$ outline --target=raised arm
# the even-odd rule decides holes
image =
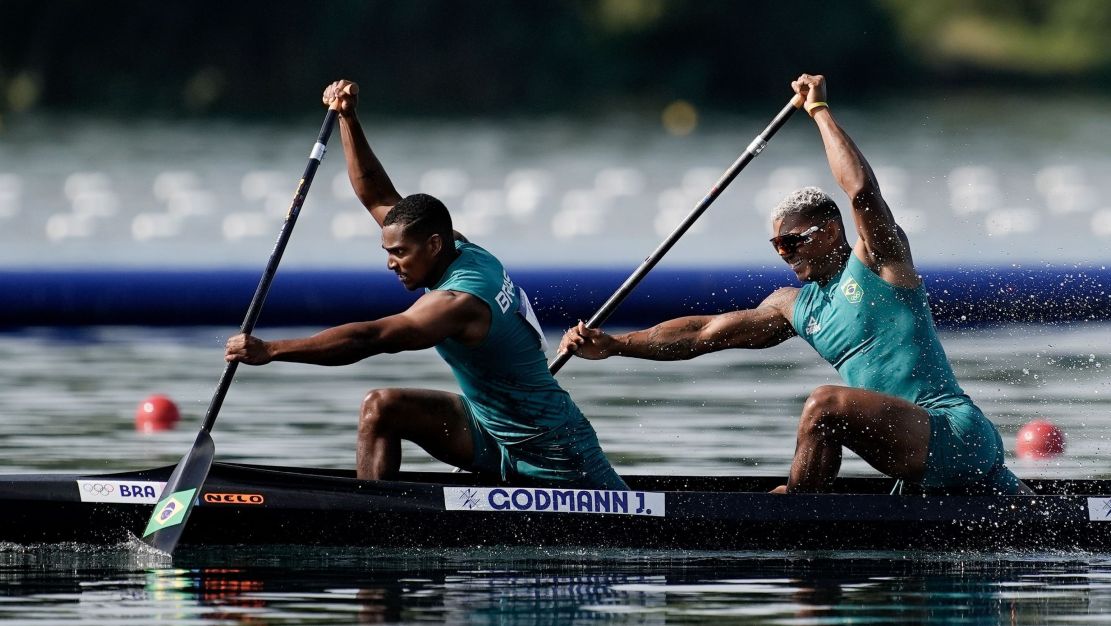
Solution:
[[[835,119],[826,102],[827,92],[824,76],[804,74],[792,83],[792,88],[806,99],[805,106],[819,128],[830,169],[838,184],[850,200],[858,238],[853,252],[889,283],[907,287],[917,286],[919,279],[915,271],[908,241],[905,234],[897,224],[889,207],[883,198],[874,172],[860,150]]]
[[[337,98],[340,102],[338,109],[340,121],[340,134],[346,159],[349,178],[356,195],[380,226],[388,212],[401,198],[380,162],[370,147],[357,116],[357,88],[354,95],[347,93],[347,86],[355,84],[346,80],[339,80],[329,85],[324,92],[323,101],[326,106],[330,106]]]
[[[274,361],[284,361],[334,366],[350,364],[378,354],[430,348],[448,338],[455,338],[468,345],[480,342],[484,338],[490,323],[490,308],[475,297],[462,293],[447,291],[433,291],[424,295],[405,312],[368,322],[352,323],[334,327],[308,337],[268,341],[241,334],[228,338],[225,359],[259,366]]]
[[[603,359],[613,355],[655,360],[686,360],[704,354],[730,348],[762,348],[774,346],[795,335],[789,317],[798,289],[787,286],[776,291],[755,308],[710,316],[692,316],[674,319],[647,329],[615,336],[609,335],[600,330],[587,328],[582,322],[566,332],[559,349],[560,353],[569,351],[585,359]]]

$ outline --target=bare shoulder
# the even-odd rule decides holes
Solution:
[[[878,255],[874,251],[863,244],[863,240],[859,240],[852,253],[870,269],[886,282],[899,288],[917,288],[921,283],[921,279],[914,265],[906,237],[900,227],[899,232],[904,242],[904,249],[905,255],[896,257],[885,257]]]
[[[786,319],[790,320],[797,297],[800,290],[796,287],[781,287],[765,298],[758,307],[761,308],[770,308],[775,310]]]
[[[451,290],[432,290],[423,295],[410,307],[409,311],[425,311],[430,313],[447,314],[473,314],[490,308],[481,299],[469,293]]]
[[[454,329],[451,334],[461,333],[461,337],[484,337],[492,319],[491,308],[481,298],[465,292],[449,290],[433,290],[420,297],[404,314],[417,324],[441,325]]]
[[[492,319],[490,309],[480,298],[464,292],[445,290],[433,290],[423,295],[404,312],[394,317],[404,321],[406,325],[433,338],[435,343],[444,338],[454,338],[468,345],[475,345],[484,339],[487,333]]]

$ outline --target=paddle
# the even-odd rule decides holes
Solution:
[[[215,450],[210,434],[237,368],[238,362],[228,362],[225,367],[207,411],[205,419],[191,450],[183,457],[171,474],[144,532],[143,541],[155,548],[167,553],[172,553],[180,537],[213,462]],[[280,233],[248,309],[240,331],[245,334],[251,333],[258,319],[264,302],[312,181],[323,157],[337,118],[338,100],[329,108],[301,179],[298,185]],[[353,95],[358,91],[350,85],[346,92]]]
[[[804,99],[802,95],[796,95],[790,101],[775,117],[769,125],[754,139],[740,156],[725,172],[708,193],[695,207],[681,223],[633,273],[587,322],[587,328],[597,328],[603,324],[623,301],[695,222],[747,164],[765,149],[769,140],[785,123],[794,112],[802,106]],[[548,368],[554,376],[571,357],[569,351],[557,355]]]

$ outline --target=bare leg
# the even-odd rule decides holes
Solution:
[[[439,391],[408,389],[378,389],[370,392],[363,401],[359,424],[356,454],[356,471],[360,479],[389,479],[396,476],[401,462],[401,439],[416,443],[434,457],[446,463],[462,467],[469,467],[474,458],[474,448],[465,408],[459,395]]]
[[[889,476],[915,482],[919,481],[924,473],[931,431],[929,415],[924,409],[903,399],[867,390],[836,386],[823,386],[816,389],[806,401],[800,421],[796,450],[786,492],[828,492],[840,468],[843,445],[859,455],[873,467]]]

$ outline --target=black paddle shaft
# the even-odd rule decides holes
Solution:
[[[709,192],[695,207],[680,224],[633,273],[587,322],[587,328],[597,328],[604,324],[617,308],[725,189],[746,165],[765,149],[769,140],[786,122],[795,111],[802,106],[803,98],[797,94],[775,117],[769,125],[754,139],[740,156],[725,172]],[[571,357],[571,353],[565,352],[557,355],[549,367],[549,370],[554,376]]]
[[[182,458],[171,474],[143,535],[143,541],[155,548],[167,553],[172,553],[183,531],[213,462],[215,452],[210,433],[236,370],[237,362],[230,362],[226,365],[192,449]],[[296,191],[280,233],[241,327],[242,333],[250,333],[257,322],[264,302],[308,191],[325,151],[327,142],[335,125],[337,114],[336,108],[330,108],[309,157],[308,163]]]
[[[325,152],[326,145],[334,128],[337,116],[336,109],[329,109],[289,208],[283,225],[263,274],[248,308],[245,318],[240,328],[241,333],[250,334],[256,325],[282,256],[288,243],[302,206]],[[225,397],[234,377],[239,362],[233,361],[226,364],[215,392],[211,400],[201,429],[206,432],[211,432]]]

